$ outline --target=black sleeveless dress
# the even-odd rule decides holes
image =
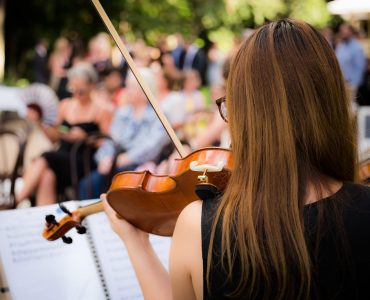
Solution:
[[[53,171],[56,176],[57,190],[58,194],[63,194],[66,188],[72,184],[71,177],[71,151],[74,144],[61,139],[58,150],[43,153],[41,157],[44,157],[47,162],[49,168]],[[85,150],[85,146],[81,146],[78,150],[76,155],[77,163],[77,176],[80,180],[84,175],[84,162],[88,160],[92,169],[96,169],[96,164],[93,158],[95,151],[90,151],[89,157],[84,157]],[[99,126],[94,122],[90,122],[71,124],[66,121],[62,121],[62,125],[67,127],[70,129],[74,127],[82,128],[86,133],[99,132]]]
[[[370,299],[370,187],[351,183],[344,183],[341,189],[332,196],[305,206],[304,211],[305,235],[313,266],[313,283],[311,291],[311,299],[321,299],[325,300],[334,299]],[[211,230],[215,212],[217,208],[218,198],[213,200],[203,201],[201,226],[202,240],[203,272],[203,279],[204,299],[251,299],[246,297],[231,298],[226,296],[236,289],[236,282],[230,282],[226,280],[228,274],[223,269],[220,264],[221,242],[221,228],[218,223],[213,248],[213,260],[210,279],[210,293],[206,284],[206,275],[208,251]],[[318,206],[322,206],[325,216],[321,224],[324,230],[320,231],[321,237],[318,250],[316,250]],[[240,264],[236,264],[233,270],[233,278],[240,278]],[[337,230],[338,218],[343,221],[344,229],[344,235]],[[341,214],[334,214],[332,204],[340,208]],[[347,241],[342,245],[340,241]],[[255,299],[262,299],[258,295]],[[256,293],[262,295],[263,291]]]

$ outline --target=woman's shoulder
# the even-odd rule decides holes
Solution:
[[[172,278],[177,280],[172,280],[172,286],[175,299],[194,299],[194,293],[197,299],[201,299],[202,292],[202,259],[201,232],[200,227],[201,219],[202,201],[193,201],[183,209],[177,221],[174,234],[173,235],[170,257],[170,273]]]
[[[59,106],[58,107],[60,119],[65,119],[66,115],[72,110],[75,104],[73,103],[75,103],[73,98],[64,98],[59,102]]]
[[[173,236],[175,240],[179,240],[186,241],[190,242],[195,239],[200,238],[201,234],[201,220],[202,204],[201,200],[192,202],[185,207],[181,212],[177,220]]]
[[[194,238],[194,233],[198,236],[195,238],[201,237],[202,233],[202,229],[208,231],[212,223],[216,213],[220,198],[218,196],[213,199],[209,199],[205,201],[200,200],[192,202],[185,207],[180,214],[177,221],[176,225],[175,232],[184,232],[184,234],[188,234],[188,232],[192,232],[189,237],[190,239]]]
[[[198,227],[198,225],[200,230],[200,226],[202,207],[202,202],[201,200],[197,200],[192,202],[185,207],[180,214],[176,223],[176,228],[191,227],[197,227]]]
[[[72,98],[66,98],[62,99],[59,103],[59,109],[62,110],[67,108],[68,107],[69,107],[74,104],[74,99]]]

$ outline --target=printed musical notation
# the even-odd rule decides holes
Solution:
[[[59,213],[57,205],[36,208],[0,211],[0,257],[5,274],[0,274],[6,278],[11,298],[15,300],[30,299],[74,299],[78,300],[87,299],[101,300],[105,298],[96,269],[91,255],[85,255],[90,252],[90,247],[86,238],[82,237],[73,232],[69,235],[79,241],[68,246],[60,240],[50,242],[44,239],[41,234],[44,227],[44,216],[51,213]],[[73,203],[68,203],[72,210],[76,208]]]
[[[136,300],[143,299],[139,284],[137,280],[127,252],[123,243],[113,232],[104,213],[99,213],[99,214],[91,216],[87,221],[98,256],[105,280],[111,299],[118,300]],[[167,237],[162,237],[151,235],[150,238],[152,244],[155,251],[162,262],[168,269],[168,259],[171,239]]]

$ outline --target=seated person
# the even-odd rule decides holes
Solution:
[[[123,78],[121,70],[117,68],[108,68],[105,73],[104,79],[103,81],[111,97],[113,103],[115,107],[117,107],[123,104],[125,92],[124,83],[124,78]]]
[[[212,112],[212,118],[205,128],[193,139],[189,141],[183,140],[182,141],[184,145],[186,152],[190,153],[194,150],[207,147],[215,146],[219,146],[225,148],[229,148],[230,144],[230,139],[227,124],[221,117],[215,103],[214,108],[215,106],[214,112]],[[174,164],[174,159],[180,157],[175,149],[166,159],[164,159],[157,164],[154,162],[148,162],[140,166],[136,169],[137,171],[150,170],[152,173],[160,175],[163,174],[168,174],[171,172],[171,168]],[[220,98],[221,96],[225,95],[225,91],[223,86],[219,85],[211,87],[211,95],[212,99]]]
[[[173,73],[168,72],[163,69],[159,69],[156,73],[157,87],[158,90],[157,97],[160,106],[174,130],[180,129],[185,121],[187,112],[186,113],[185,105],[182,92],[179,91],[182,89],[183,83],[183,75],[181,72]]]
[[[90,94],[94,88],[97,77],[96,72],[90,64],[84,63],[79,63],[69,70],[68,74],[68,85],[73,97],[63,100],[59,105],[57,123],[54,127],[45,128],[46,134],[54,141],[59,141],[59,148],[55,151],[46,152],[34,160],[25,171],[23,178],[24,185],[20,191],[16,195],[16,202],[19,203],[28,198],[36,191],[36,205],[44,205],[54,203],[58,200],[57,195],[63,194],[66,187],[71,186],[71,175],[70,152],[74,143],[82,140],[86,137],[88,133],[100,131],[104,133],[108,130],[111,119],[111,114],[104,110],[91,99]],[[83,162],[86,158],[82,157],[83,151],[77,153],[77,174],[78,178],[83,177]],[[89,158],[93,165],[92,156]]]
[[[94,171],[90,176],[83,179],[80,185],[80,199],[97,198],[106,188],[105,182],[113,167],[115,172],[133,170],[139,165],[147,161],[156,159],[160,154],[163,148],[169,143],[169,139],[163,127],[148,101],[137,81],[131,72],[129,73],[126,85],[128,101],[125,105],[116,111],[109,132],[114,142],[110,141],[106,141],[98,150],[95,156],[98,167],[97,171]],[[144,68],[139,71],[144,79],[154,90],[155,84],[153,75],[149,69]],[[113,166],[115,151],[115,147],[114,143],[118,144],[124,151],[118,155],[115,166]],[[90,177],[92,181],[92,190],[88,189]]]
[[[194,70],[185,70],[184,73],[184,83],[182,92],[187,113],[190,114],[197,111],[202,110],[206,107],[206,102],[203,95],[200,90],[201,84],[201,79],[198,71]]]
[[[198,134],[190,141],[193,150],[194,150],[206,147],[217,146],[227,148],[230,146],[230,142],[227,124],[220,116],[219,110],[216,108],[216,104],[213,104],[212,109],[212,118],[203,130],[199,130]],[[219,99],[225,95],[225,87],[222,85],[215,85],[211,87],[211,98],[214,99],[214,103],[218,99]]]

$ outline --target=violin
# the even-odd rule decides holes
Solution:
[[[161,176],[152,174],[148,171],[140,172],[126,172],[118,173],[113,179],[109,190],[107,194],[108,203],[118,214],[141,230],[158,235],[165,236],[172,236],[177,218],[183,208],[193,201],[200,199],[212,198],[225,189],[233,166],[233,160],[230,150],[219,148],[205,148],[196,151],[181,159],[176,159],[171,174],[167,176]]]
[[[182,159],[176,159],[170,175],[155,175],[148,171],[137,172],[129,171],[116,174],[107,193],[108,202],[117,214],[138,228],[146,232],[163,236],[172,236],[177,219],[183,208],[194,200],[212,198],[225,189],[233,166],[233,159],[229,149],[210,147],[195,151]],[[76,228],[78,233],[84,233],[82,222],[88,215],[99,212],[103,210],[102,202],[98,201],[97,203],[80,208],[72,212],[61,206],[62,209],[67,215],[58,222],[53,215],[46,215],[46,226],[43,232],[43,237],[51,241],[62,238],[65,243],[71,243],[71,238],[64,236],[71,228]]]
[[[122,172],[115,175],[107,194],[107,201],[117,214],[138,228],[149,233],[164,236],[172,236],[177,218],[184,207],[195,200],[213,198],[223,191],[227,185],[233,165],[233,159],[230,149],[211,147],[197,150],[186,156],[182,145],[168,121],[160,109],[151,92],[137,70],[131,57],[98,0],[91,0],[138,82],[173,143],[181,158],[175,160],[170,175],[155,175],[148,171],[138,172]],[[89,214],[103,210],[102,202],[98,202],[93,207],[81,208],[73,212],[69,212],[61,207],[68,214],[58,223],[53,215],[46,216],[46,226],[43,232],[43,237],[49,240],[61,238],[68,244],[72,240],[64,235],[75,226],[79,233],[83,233],[82,220]]]

